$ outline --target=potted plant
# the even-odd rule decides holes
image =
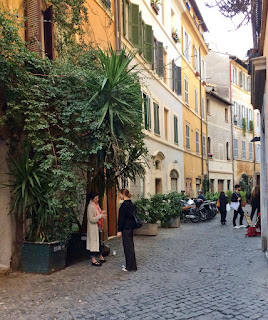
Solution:
[[[181,201],[184,197],[183,193],[179,194],[176,192],[171,192],[164,197],[165,209],[162,221],[161,222],[161,226],[163,227],[174,228],[178,228],[180,225],[180,217],[182,209],[181,208]]]
[[[203,83],[201,84],[206,85],[206,82],[204,81],[201,82]]]
[[[9,173],[11,177],[9,185],[12,191],[11,201],[12,200],[11,211],[18,215],[22,220],[25,226],[27,227],[22,244],[21,257],[21,270],[28,272],[34,272],[48,274],[64,268],[66,261],[66,248],[67,240],[70,235],[72,222],[70,218],[70,213],[63,208],[59,209],[54,197],[56,190],[51,190],[50,185],[52,177],[49,173],[42,172],[39,165],[40,161],[37,156],[32,156],[27,149],[15,159],[11,160],[9,164]]]
[[[241,206],[244,207],[245,207],[246,203],[246,191],[240,191],[241,199]]]
[[[245,137],[246,133],[246,120],[244,117],[242,120],[242,126],[243,134]]]
[[[200,76],[200,74],[197,70],[195,73],[196,76]]]
[[[208,153],[208,157],[211,158],[213,157],[213,154],[212,153]]]
[[[135,234],[142,235],[157,235],[158,227],[157,225],[158,221],[162,221],[163,217],[164,207],[163,199],[163,195],[161,195],[155,194],[157,195],[153,195],[150,199],[142,198],[141,199],[136,201],[135,203],[137,207],[137,214],[139,218],[143,223],[143,226],[139,229],[135,229]]]
[[[249,127],[251,132],[255,131],[254,130],[254,125],[252,120],[250,120],[249,123]]]
[[[175,42],[176,43],[180,42],[180,39],[178,35],[177,30],[173,30],[172,33],[172,37]]]
[[[230,205],[231,201],[231,197],[233,193],[231,190],[227,190],[225,193],[227,197],[227,201]]]
[[[160,11],[159,5],[161,4],[161,0],[151,0],[151,6],[157,15],[159,15],[159,9]]]

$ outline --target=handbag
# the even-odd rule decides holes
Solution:
[[[231,203],[230,207],[234,209],[236,212],[238,209],[240,204],[239,200],[238,202],[231,202]]]
[[[221,207],[220,206],[220,199],[218,198],[216,205],[217,208]]]
[[[142,227],[143,225],[139,218],[138,217],[136,213],[133,214],[135,221],[135,225],[134,229],[137,229]]]

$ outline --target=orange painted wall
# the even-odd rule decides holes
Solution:
[[[110,43],[114,49],[115,47],[115,34],[114,11],[114,0],[112,0],[112,5],[111,10],[108,10],[102,1],[103,0],[87,0],[86,6],[88,10],[88,23],[84,26],[85,34],[85,39],[86,43],[92,42],[94,46],[99,46],[103,49],[107,48]]]

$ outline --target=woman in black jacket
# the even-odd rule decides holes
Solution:
[[[137,269],[135,254],[133,236],[133,231],[135,227],[135,219],[133,214],[136,210],[135,206],[130,199],[132,195],[127,189],[124,188],[119,190],[119,196],[120,200],[124,200],[119,210],[118,227],[117,237],[119,238],[122,236],[124,252],[126,261],[126,266],[121,270],[126,271],[136,271]]]
[[[220,193],[219,202],[220,200],[220,205],[219,209],[221,216],[221,224],[224,225],[226,224],[226,215],[227,211],[226,213],[227,198],[224,192],[222,190]]]
[[[251,194],[251,203],[252,207],[251,216],[250,215],[251,221],[253,218],[256,210],[257,208],[257,215],[260,211],[260,187],[257,185],[256,185],[254,190]]]

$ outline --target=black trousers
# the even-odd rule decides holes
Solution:
[[[260,210],[259,206],[257,206],[253,205],[252,208],[251,215],[250,216],[251,220],[252,220],[255,214],[256,208],[257,210],[257,215],[260,211]]]
[[[241,207],[240,205],[237,211],[235,209],[234,212],[233,221],[233,225],[236,226],[236,220],[239,212],[240,216],[240,225],[242,225],[243,224],[244,212]]]
[[[129,271],[136,271],[137,269],[135,253],[134,247],[133,234],[133,229],[131,230],[123,230],[122,233],[122,238],[124,251],[126,263],[126,269]]]
[[[220,209],[221,218],[221,222],[226,222],[226,215],[227,213],[225,209],[225,211],[221,211]]]

